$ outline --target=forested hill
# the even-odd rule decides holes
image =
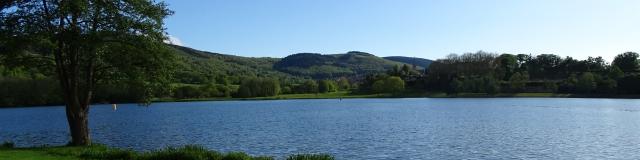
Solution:
[[[339,77],[364,76],[368,74],[383,73],[387,70],[392,68],[395,66],[403,66],[405,63],[384,59],[368,53],[355,51],[352,51],[344,54],[329,54],[325,55],[316,53],[300,53],[291,55],[284,58],[274,64],[274,69],[294,75],[299,76],[310,77],[316,79],[335,78]]]
[[[343,54],[334,54],[300,53],[291,55],[284,58],[263,58],[245,57],[201,51],[186,47],[178,46],[171,46],[182,59],[179,68],[178,77],[181,82],[194,84],[206,81],[206,77],[219,77],[223,75],[228,76],[233,81],[239,81],[232,78],[245,76],[258,77],[277,77],[280,79],[296,79],[303,78],[324,79],[344,77],[363,76],[376,73],[383,73],[387,70],[397,65],[401,66],[405,64],[413,65],[414,64],[419,68],[426,68],[431,61],[430,60],[406,57],[394,57],[389,59],[378,57],[369,53],[353,51]]]
[[[194,84],[210,83],[212,81],[231,81],[228,83],[240,83],[244,77],[272,77],[282,79],[297,79],[289,74],[274,70],[272,66],[281,59],[275,58],[261,58],[245,57],[230,55],[201,51],[186,47],[171,45],[178,57],[178,63],[176,76],[175,76],[179,83]],[[215,82],[219,84],[224,82]]]
[[[428,59],[413,57],[395,56],[391,56],[382,58],[393,61],[400,62],[404,63],[418,66],[424,68],[428,68],[429,66],[433,61]]]

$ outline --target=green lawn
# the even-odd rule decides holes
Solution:
[[[38,147],[36,148],[11,148],[13,149],[5,148],[0,148],[0,159],[5,160],[3,159],[12,160],[68,160],[81,159],[77,157],[83,150],[77,147],[49,147],[51,148],[43,147]]]
[[[340,91],[338,92],[322,93],[312,94],[314,93],[306,94],[284,94],[275,96],[267,97],[239,98],[227,98],[223,97],[215,98],[181,99],[157,99],[153,101],[160,102],[187,101],[215,101],[238,100],[268,100],[291,99],[324,99],[357,98],[482,98],[505,97],[588,97],[572,94],[546,93],[500,93],[496,94],[478,93],[468,93],[448,94],[441,92],[421,92],[409,91],[397,94],[357,94],[347,91]]]
[[[285,94],[272,97],[258,97],[258,99],[262,98],[273,99],[328,99],[347,98],[372,98],[383,97],[387,95],[381,94],[351,94],[350,92],[346,91],[340,91],[338,92],[323,93],[313,94]]]
[[[12,147],[0,146],[0,160],[75,160],[84,159],[107,160],[121,159],[122,160],[273,160],[273,157],[263,156],[254,156],[241,152],[235,152],[223,153],[210,150],[200,146],[189,145],[176,148],[172,147],[146,152],[137,152],[125,149],[112,148],[102,145],[94,145],[86,147],[69,147],[65,146],[53,147],[14,148]],[[333,156],[326,154],[295,154],[287,157],[287,160],[333,160]]]
[[[45,153],[47,152],[32,150],[0,150],[0,159],[7,160],[64,160],[73,159],[77,159],[79,158],[63,156],[58,156]]]
[[[284,94],[275,96],[265,97],[241,98],[227,98],[223,97],[215,98],[207,98],[185,99],[155,99],[154,102],[162,102],[185,101],[214,101],[237,100],[267,100],[290,99],[328,99],[351,98],[377,98],[390,97],[390,94],[353,94],[348,91],[340,91],[338,92],[322,93],[312,94],[314,93],[306,94]]]

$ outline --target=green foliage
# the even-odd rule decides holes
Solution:
[[[273,158],[261,156],[254,157],[242,152],[236,152],[222,153],[214,151],[211,151],[201,146],[191,145],[187,145],[182,147],[170,147],[159,150],[141,153],[137,153],[129,150],[125,150],[102,147],[93,147],[89,149],[86,149],[78,156],[83,159],[97,159],[112,160],[116,159],[129,160],[273,160]]]
[[[491,94],[495,94],[499,92],[500,90],[499,82],[494,77],[488,76],[486,76],[482,78],[484,89],[486,93]]]
[[[583,73],[578,79],[578,81],[576,85],[577,90],[582,93],[589,93],[593,91],[596,87],[596,82],[595,78],[593,74],[589,72],[585,72],[587,73]]]
[[[342,78],[338,79],[337,84],[339,90],[349,90],[351,87],[351,85],[348,79],[344,77],[340,77]]]
[[[480,77],[470,77],[466,78],[461,81],[457,78],[453,80],[450,84],[451,90],[455,93],[465,92],[474,93],[485,93],[494,94],[499,92],[500,88],[499,84],[497,80],[490,76],[484,76]]]
[[[292,155],[286,158],[286,160],[334,160],[334,157],[328,154],[298,154],[296,155]]]
[[[379,81],[375,81],[372,85],[372,89],[374,93],[384,93],[386,91],[386,87],[384,81],[385,80],[377,80]]]
[[[321,80],[318,86],[318,91],[321,93],[334,92],[338,91],[337,83],[331,80]]]
[[[556,83],[557,82],[545,82],[544,84],[544,88],[546,92],[550,92],[553,93],[557,92],[559,87]]]
[[[303,83],[298,85],[295,85],[293,88],[293,93],[318,93],[319,91],[319,86],[317,82],[312,80],[308,80]]]
[[[609,78],[605,78],[597,82],[597,91],[603,93],[615,93],[616,91],[617,85],[617,81],[613,79]]]
[[[176,83],[195,84],[200,84],[213,83],[226,85],[239,84],[247,77],[260,77],[264,76],[279,79],[284,82],[289,82],[296,83],[301,82],[303,78],[290,75],[273,69],[273,65],[280,60],[279,59],[273,58],[253,58],[222,54],[196,50],[186,47],[171,45],[170,47],[177,56],[177,62],[180,69],[174,76]]]
[[[626,52],[624,53],[616,56],[613,61],[612,65],[619,67],[622,71],[626,73],[630,73],[638,71],[638,70],[640,66],[638,59],[640,56],[638,53],[632,52]]]
[[[9,141],[7,141],[3,142],[0,146],[0,148],[5,148],[7,149],[14,148],[15,144],[14,143]]]
[[[352,51],[345,54],[324,55],[315,53],[301,53],[290,55],[275,63],[273,67],[277,70],[297,76],[310,77],[318,79],[323,79],[346,76],[352,76],[355,74],[371,74],[380,73],[396,65],[401,65],[402,63],[388,60],[363,52]]]
[[[107,160],[273,160],[273,157],[263,156],[252,156],[242,152],[233,152],[225,153],[209,150],[204,147],[196,145],[188,145],[180,147],[169,147],[157,150],[142,152],[137,152],[127,149],[112,148],[102,145],[91,145],[84,147],[47,147],[25,148],[6,148],[0,147],[0,157],[10,157],[13,159],[84,159]],[[326,154],[298,154],[291,155],[286,159],[299,160],[333,160],[333,156]],[[10,156],[2,155],[7,153],[16,155]]]
[[[389,56],[391,57],[382,57],[385,59],[393,61],[400,62],[412,65],[418,66],[422,68],[428,68],[433,61],[431,60],[421,58],[413,57],[394,56]]]
[[[252,97],[258,97],[275,96],[279,94],[281,89],[279,81],[277,79],[265,78],[250,78],[244,81],[243,81],[238,90],[237,97],[245,98]]]
[[[137,153],[133,151],[114,148],[110,148],[105,146],[99,145],[95,145],[90,148],[85,149],[77,156],[83,159],[102,159],[107,160],[105,159],[114,160],[129,160],[137,158]]]
[[[430,67],[425,77],[420,77],[425,87],[429,90],[452,92],[466,92],[487,93],[494,92],[501,87],[506,87],[501,91],[510,92],[551,92],[574,93],[604,93],[611,94],[616,93],[629,94],[638,92],[623,87],[635,88],[636,76],[638,68],[638,54],[630,52],[618,55],[614,61],[613,65],[609,65],[602,57],[589,57],[584,60],[576,60],[570,57],[562,58],[558,55],[544,54],[534,56],[522,54],[517,55],[503,54],[499,56],[495,54],[482,52],[475,53],[467,53],[460,56],[454,54],[433,63]]]
[[[147,101],[152,94],[167,82],[172,70],[172,55],[167,51],[163,42],[164,36],[163,18],[173,13],[166,8],[166,4],[149,1],[111,1],[107,3],[71,3],[67,1],[63,3],[56,3],[49,1],[17,1],[9,4],[15,9],[3,10],[0,19],[0,43],[3,49],[0,53],[6,56],[5,61],[20,61],[16,64],[31,67],[46,67],[58,73],[56,77],[64,84],[63,88],[79,87],[82,93],[78,95],[70,95],[81,99],[94,89],[95,84],[104,82],[125,81],[139,81],[140,87],[145,88],[144,95],[140,101]],[[32,63],[18,59],[37,59],[41,63]],[[60,33],[61,30],[66,36],[62,36],[52,33]],[[53,76],[53,72],[46,72],[49,76]],[[64,19],[64,23],[59,22]]]
[[[198,87],[191,85],[186,85],[176,88],[174,91],[174,97],[179,99],[194,98],[203,98],[203,92]]]
[[[61,96],[59,96],[60,88],[57,81],[53,79],[47,78],[42,79],[20,78],[6,77],[4,78],[0,77],[0,107],[5,106],[24,106],[54,104],[62,104],[63,101]]]
[[[188,145],[186,146],[177,148],[171,147],[155,151],[147,152],[140,155],[137,159],[144,160],[194,160],[215,159],[222,159],[226,157],[220,153],[214,151],[210,151],[203,147],[199,146]],[[231,156],[237,156],[232,154]]]
[[[629,75],[631,76],[626,76],[618,80],[618,92],[620,92],[624,94],[640,94],[640,75]]]
[[[141,99],[144,99],[147,89],[143,87],[139,86],[139,81],[132,81],[126,82],[120,81],[122,82],[115,82],[107,84],[101,84],[96,86],[95,95],[93,99],[94,102],[107,103],[126,103],[137,102]],[[157,90],[153,89],[157,92],[151,93],[155,96],[164,95],[168,95],[166,91],[161,89]]]
[[[518,66],[516,56],[509,54],[502,54],[497,58],[498,66],[496,69],[496,75],[498,79],[505,80],[510,80],[510,79],[516,70]]]
[[[428,73],[434,75],[447,75],[445,76],[438,76],[439,78],[449,80],[449,77],[456,75],[457,76],[471,76],[471,75],[492,73],[495,68],[494,62],[497,56],[497,54],[480,51],[474,53],[466,53],[462,55],[458,55],[454,54],[449,55],[444,59],[440,59],[430,65]]]
[[[530,77],[530,78],[541,79],[545,77],[553,78],[557,78],[563,76],[558,74],[563,72],[560,71],[562,70],[560,66],[561,62],[562,64],[562,59],[560,56],[551,54],[541,54],[532,59],[526,63]]]
[[[623,77],[624,76],[624,72],[617,66],[614,65],[610,67],[608,73],[608,77],[614,79],[618,79]]]
[[[526,84],[529,78],[528,75],[529,74],[517,72],[511,76],[509,80],[510,86],[510,91],[513,92],[519,92],[524,91]]]
[[[405,87],[405,84],[403,80],[399,77],[393,76],[391,76],[386,78],[375,81],[372,86],[372,89],[374,93],[398,93],[404,91]]]
[[[459,93],[464,91],[464,89],[463,82],[458,79],[459,78],[455,78],[451,81],[450,86],[451,90],[449,91],[452,93]]]
[[[388,89],[387,88],[387,92],[392,93],[398,93],[404,91],[405,87],[405,84],[403,80],[399,77],[392,76],[388,78],[384,82]]]

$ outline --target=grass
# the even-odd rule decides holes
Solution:
[[[365,98],[491,98],[522,97],[547,97],[570,98],[640,98],[640,95],[626,95],[604,94],[574,94],[552,93],[499,93],[495,94],[479,93],[465,93],[449,94],[442,92],[429,92],[409,90],[398,94],[361,94],[348,91],[342,91],[326,93],[320,93],[316,94],[312,93],[308,94],[284,94],[275,96],[267,97],[241,98],[227,98],[223,97],[217,98],[207,98],[185,99],[174,99],[170,98],[160,99],[155,99],[154,102],[175,102],[198,101],[218,101],[241,100],[272,100],[295,99],[332,99]]]
[[[0,148],[0,159],[21,160],[78,160],[82,159],[105,160],[273,160],[273,157],[263,156],[252,156],[242,152],[235,152],[223,153],[209,150],[201,146],[190,145],[179,147],[170,147],[158,150],[146,152],[137,152],[126,149],[111,148],[103,145],[93,145],[85,147],[60,146],[56,147],[45,147],[19,148],[13,148],[12,142],[10,146],[6,141],[6,146],[3,144]],[[333,156],[326,154],[299,154],[295,155],[290,155],[286,160],[333,160]]]
[[[339,91],[337,92],[323,93],[297,94],[284,94],[275,96],[265,97],[241,98],[229,98],[225,97],[213,98],[205,98],[183,99],[174,99],[170,98],[158,99],[152,100],[155,102],[169,102],[200,101],[217,101],[240,100],[270,100],[293,99],[328,99],[351,98],[379,98],[390,97],[390,94],[354,94],[348,91]]]
[[[440,97],[445,98],[482,98],[501,97],[570,97],[573,95],[569,94],[548,93],[500,93],[496,94],[478,93],[459,93],[455,94],[448,94],[450,95],[444,94],[440,95]]]
[[[340,91],[338,92],[320,93],[316,94],[310,93],[312,94],[286,94],[270,97],[257,97],[257,99],[328,99],[349,98],[378,98],[387,96],[384,94],[353,94],[347,91]]]

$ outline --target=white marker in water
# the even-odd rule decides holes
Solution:
[[[117,110],[117,104],[113,103],[115,104],[112,104],[112,108],[114,111]]]

